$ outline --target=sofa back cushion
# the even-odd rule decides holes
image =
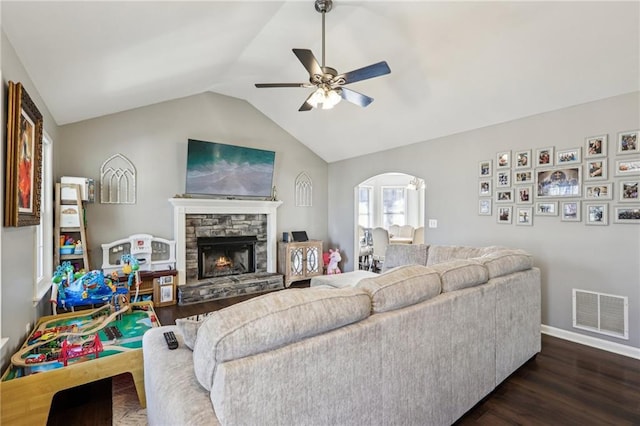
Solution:
[[[480,257],[474,259],[481,263],[487,268],[490,279],[506,275],[512,273],[530,269],[533,267],[533,256],[523,250],[515,249],[506,249],[490,252]]]
[[[391,269],[399,266],[415,264],[425,266],[427,263],[427,256],[429,248],[429,245],[421,244],[389,244],[386,249],[382,272],[385,272]]]
[[[438,273],[422,265],[408,265],[395,268],[376,277],[362,279],[355,287],[366,290],[370,294],[372,303],[372,313],[378,313],[393,310],[418,303],[436,296],[441,293],[441,285]]]
[[[371,307],[370,297],[364,290],[355,288],[332,289],[324,288],[305,288],[303,289],[289,289],[257,297],[228,307],[216,312],[208,317],[199,328],[193,354],[195,374],[200,384],[208,390],[211,389],[217,365],[223,362],[267,351],[362,320],[370,315]]]
[[[457,246],[447,246],[431,245],[429,248],[428,256],[426,265],[429,266],[457,259],[467,259],[479,257],[489,253],[505,249],[504,247],[495,246],[481,247]]]
[[[446,262],[430,266],[429,268],[439,274],[442,286],[442,292],[444,293],[475,286],[488,282],[488,271],[486,267],[476,260],[472,259],[457,259]]]

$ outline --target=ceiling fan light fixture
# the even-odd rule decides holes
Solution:
[[[333,89],[329,87],[319,87],[311,96],[307,102],[315,108],[327,109],[331,109],[340,102],[342,98],[336,89]]]

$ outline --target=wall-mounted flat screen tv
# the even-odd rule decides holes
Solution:
[[[271,151],[211,142],[188,139],[186,193],[215,196],[238,197],[258,197],[267,198],[272,195],[272,185],[275,160],[275,152]]]

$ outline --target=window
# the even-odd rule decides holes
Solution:
[[[358,188],[359,196],[359,210],[358,224],[366,228],[372,228],[372,188],[370,187],[361,186]]]
[[[382,187],[382,211],[383,227],[387,229],[389,226],[394,224],[403,226],[406,222],[406,196],[405,187],[401,186],[395,187]]]
[[[54,184],[53,179],[53,160],[52,162],[53,143],[45,131],[43,137],[42,156],[41,219],[40,224],[36,228],[35,248],[36,258],[36,272],[35,276],[33,301],[38,303],[50,288],[53,271],[53,191]]]

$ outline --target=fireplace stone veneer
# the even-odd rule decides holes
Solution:
[[[238,288],[237,294],[246,294],[278,287],[276,281],[282,282],[282,276],[276,273],[277,251],[277,221],[276,212],[282,201],[236,200],[188,198],[171,198],[170,201],[174,208],[174,238],[176,242],[176,267],[178,274],[178,296],[181,301],[183,292],[187,303],[197,303],[196,293],[202,295],[202,301],[223,297],[231,297],[235,295],[233,288]],[[232,279],[225,277],[198,280],[198,258],[197,237],[256,236],[257,240],[255,247],[256,265],[254,274],[243,274]],[[225,291],[218,291],[218,287],[225,287]],[[260,281],[265,281],[261,288]]]

